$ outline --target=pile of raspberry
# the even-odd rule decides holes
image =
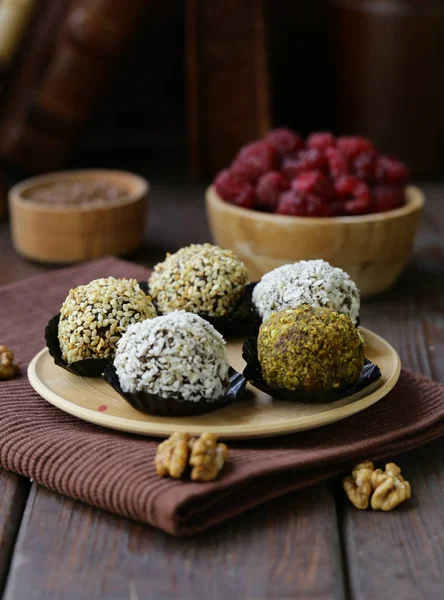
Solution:
[[[290,129],[280,128],[272,130],[261,140],[250,143],[241,148],[230,167],[220,172],[214,180],[214,186],[219,196],[227,202],[241,207],[286,215],[320,217],[356,215],[389,211],[403,205],[405,186],[409,173],[405,164],[391,157],[379,155],[371,142],[366,138],[355,136],[334,137],[330,132],[314,132],[305,140],[298,134]]]

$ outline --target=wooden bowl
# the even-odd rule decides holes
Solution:
[[[233,249],[248,268],[252,281],[258,280],[262,275],[279,266],[300,260],[323,259],[347,272],[360,288],[362,297],[368,297],[384,291],[396,280],[407,263],[424,204],[424,196],[421,190],[413,186],[406,187],[406,205],[389,212],[351,217],[339,217],[319,218],[278,215],[245,209],[223,202],[212,186],[207,189],[206,196],[207,215],[215,242],[222,247]]]
[[[12,236],[16,251],[25,257],[44,263],[68,264],[96,258],[106,255],[121,255],[136,250],[143,242],[145,215],[145,204],[149,189],[149,183],[141,177],[128,172],[113,170],[76,170],[43,175],[29,179],[13,187],[9,193],[9,202]],[[34,188],[54,183],[91,181],[98,180],[118,186],[126,191],[123,196],[100,205],[71,206],[49,205],[25,197]]]

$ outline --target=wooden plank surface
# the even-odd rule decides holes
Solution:
[[[130,522],[34,486],[14,554],[4,600],[24,598],[28,600],[80,599],[133,600],[149,598],[155,599],[204,600],[208,598],[250,599],[344,599],[344,593],[334,501],[326,486],[322,485],[298,494],[291,494],[193,538],[173,538],[160,531]]]
[[[443,468],[444,444],[442,440],[393,460],[401,467],[403,474],[412,485],[412,500],[392,513],[384,513],[377,511],[359,511],[350,505],[341,494],[342,509],[340,513],[341,533],[344,543],[351,598],[358,600],[382,599],[417,600],[439,600],[443,598],[444,538],[444,485]]]
[[[444,442],[441,440],[394,460],[401,467],[403,474],[412,485],[412,501],[390,514],[372,511],[358,511],[346,500],[338,484],[338,502],[341,531],[345,552],[351,597],[358,600],[370,600],[376,598],[398,598],[404,600],[438,600],[444,597],[444,462]],[[386,294],[365,304],[362,313],[363,322],[370,328],[383,336],[397,348],[404,366],[444,382],[444,199],[439,198],[444,186],[430,186],[425,217],[417,241],[415,258],[397,286]]]
[[[376,598],[441,600],[444,563],[443,442],[436,443],[404,456],[399,461],[413,488],[413,502],[392,514],[357,511],[346,501],[337,483],[336,490],[336,508],[329,487],[324,485],[267,504],[204,534],[187,539],[177,539],[58,496],[34,485],[14,553],[4,598],[10,600],[23,597],[44,599],[95,598],[225,598],[353,598],[365,600]],[[406,366],[444,381],[444,277],[444,185],[424,186],[428,200],[426,215],[417,243],[414,260],[398,285],[385,295],[365,302],[362,312],[363,322],[397,347]],[[209,239],[203,212],[202,188],[158,180],[154,185],[146,247],[133,258],[144,264],[158,260],[165,253],[189,242]],[[9,257],[0,270],[3,283],[43,269],[20,260],[12,253],[4,225],[0,223],[0,253]],[[6,500],[9,512],[13,504],[10,496]]]
[[[0,597],[4,587],[9,567],[10,562],[27,499],[30,487],[30,483],[25,478],[21,478],[15,474],[0,470]]]

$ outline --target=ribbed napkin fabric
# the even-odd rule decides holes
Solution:
[[[357,415],[326,427],[274,439],[229,443],[229,460],[219,479],[211,483],[197,483],[158,478],[153,463],[158,441],[105,429],[79,420],[50,405],[34,392],[27,380],[26,369],[31,359],[44,345],[44,329],[47,322],[59,309],[70,288],[97,278],[111,276],[145,279],[148,273],[143,267],[111,258],[56,271],[2,287],[0,291],[0,342],[11,346],[22,369],[22,375],[14,380],[0,383],[0,466],[25,476],[50,489],[89,504],[160,528],[174,535],[184,535],[203,530],[265,501],[344,472],[355,460],[388,458],[436,439],[444,434],[444,386],[404,370],[396,387],[386,398]]]

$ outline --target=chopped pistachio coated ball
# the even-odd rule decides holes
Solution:
[[[164,262],[157,264],[149,281],[149,290],[159,312],[165,314],[178,310],[183,310],[187,312],[205,314],[212,317],[221,317],[229,315],[235,308],[243,293],[243,288],[249,281],[246,267],[236,256],[233,251],[224,249],[210,244],[193,244],[179,250],[174,254],[168,254]]]
[[[117,279],[110,277],[95,280],[86,285],[82,285],[70,290],[69,294],[61,308],[58,335],[60,347],[63,359],[70,364],[79,360],[91,358],[112,358],[115,354],[117,342],[130,325],[148,319],[156,317],[156,311],[151,298],[144,293],[135,279]]]
[[[270,319],[261,325],[258,340],[258,355],[264,379],[269,385],[290,389],[303,389],[307,391],[318,391],[341,390],[354,384],[358,380],[364,364],[364,341],[361,335],[348,316],[335,312],[330,309],[305,305],[294,309],[289,309],[273,314]]]

